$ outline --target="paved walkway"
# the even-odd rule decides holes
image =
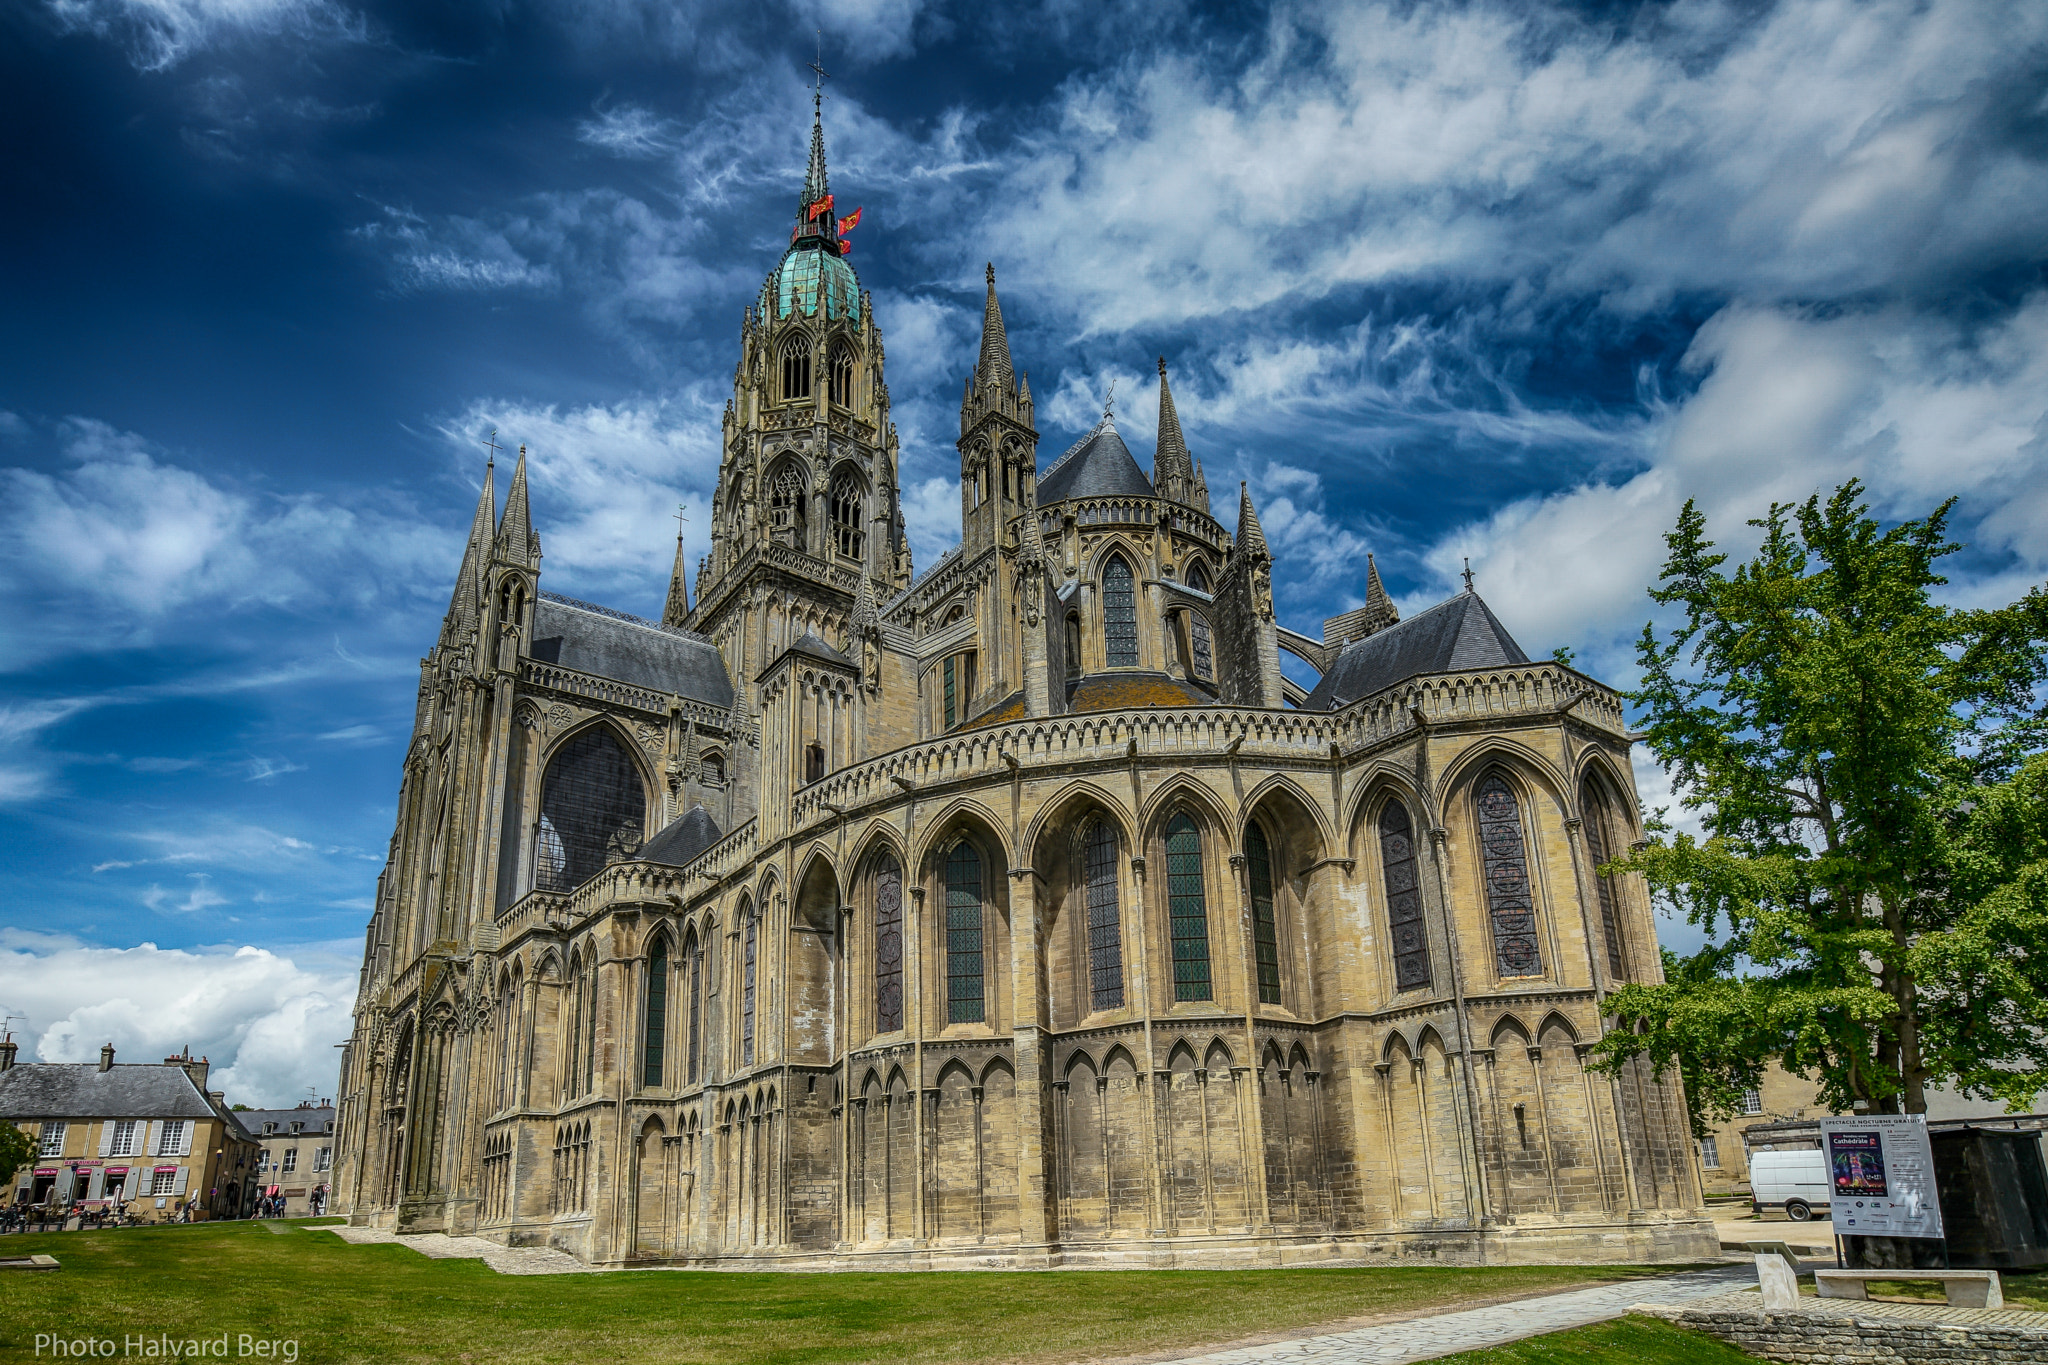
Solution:
[[[495,1272],[511,1275],[602,1273],[601,1268],[586,1265],[564,1251],[539,1247],[511,1247],[483,1238],[432,1233],[400,1235],[387,1230],[361,1227],[331,1226],[307,1230],[330,1232],[353,1244],[395,1243],[432,1259],[481,1259]]]
[[[1171,1365],[1402,1365],[1621,1317],[1637,1304],[1679,1305],[1723,1295],[1757,1277],[1753,1263],[1555,1294],[1365,1327],[1349,1331],[1187,1357]]]

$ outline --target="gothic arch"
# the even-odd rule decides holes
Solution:
[[[1043,843],[1048,834],[1064,830],[1078,829],[1077,815],[1090,806],[1095,807],[1116,826],[1125,850],[1136,848],[1136,826],[1124,803],[1103,787],[1088,779],[1079,779],[1071,782],[1050,800],[1044,803],[1025,831],[1024,842],[1030,866],[1042,867],[1045,861]]]
[[[812,845],[802,858],[800,871],[794,883],[797,888],[792,909],[792,927],[798,918],[816,929],[830,931],[837,925],[839,905],[844,901],[843,884],[832,856],[823,844]]]
[[[1381,1061],[1386,1062],[1394,1060],[1398,1054],[1402,1058],[1410,1058],[1415,1055],[1415,1051],[1404,1034],[1397,1028],[1389,1031],[1381,1050]]]
[[[1227,838],[1236,824],[1218,795],[1198,779],[1185,772],[1175,772],[1148,797],[1138,817],[1137,823],[1147,841],[1155,841],[1161,837],[1166,823],[1179,809],[1192,808],[1199,812],[1198,823],[1206,824],[1221,838]]]
[[[1588,778],[1596,777],[1603,785],[1604,793],[1615,806],[1617,814],[1633,834],[1641,829],[1641,820],[1632,773],[1624,778],[1611,754],[1601,748],[1589,746],[1580,756],[1573,790],[1575,795]],[[1584,813],[1574,804],[1574,813],[1583,817]]]
[[[1130,1050],[1122,1042],[1112,1046],[1104,1056],[1103,1071],[1108,1072],[1120,1059],[1135,1071],[1139,1070],[1136,1060]]]
[[[922,837],[917,846],[915,862],[905,859],[906,878],[914,866],[920,883],[942,866],[943,856],[960,837],[969,837],[982,846],[985,852],[1004,861],[1010,852],[1009,842],[999,832],[1007,826],[984,804],[972,797],[957,797],[946,805],[939,815],[925,824]],[[992,870],[1000,874],[1007,869],[999,867]]]
[[[1574,807],[1567,794],[1565,775],[1544,756],[1516,740],[1502,736],[1490,736],[1448,764],[1437,781],[1436,795],[1439,806],[1447,812],[1490,769],[1498,767],[1514,775],[1527,798],[1541,794],[1561,816]]]
[[[1568,1043],[1575,1045],[1579,1039],[1578,1029],[1559,1011],[1553,1010],[1544,1016],[1535,1035],[1539,1042],[1549,1036],[1554,1030],[1563,1032]]]
[[[1078,1049],[1069,1055],[1066,1064],[1061,1072],[1061,1078],[1071,1086],[1076,1072],[1085,1070],[1087,1077],[1092,1080],[1102,1075],[1102,1070],[1097,1067],[1092,1057],[1083,1049]]]
[[[1518,1040],[1521,1046],[1526,1047],[1532,1044],[1533,1038],[1526,1025],[1512,1011],[1501,1015],[1495,1022],[1489,1034],[1489,1047],[1499,1048],[1504,1037]]]
[[[992,1077],[998,1074],[1006,1075],[1014,1084],[1015,1076],[1015,1069],[1007,1059],[1001,1056],[996,1056],[983,1067],[978,1083],[985,1087],[989,1085]]]
[[[1363,846],[1361,840],[1372,833],[1381,805],[1392,795],[1398,794],[1409,806],[1419,832],[1424,832],[1440,822],[1429,798],[1416,784],[1412,773],[1381,758],[1369,765],[1355,788],[1344,815],[1347,856],[1358,857]]]
[[[855,877],[865,877],[871,872],[874,859],[885,849],[897,857],[900,866],[911,866],[900,831],[886,817],[874,817],[857,835],[852,844],[854,851],[847,864],[855,873]]]
[[[973,1071],[959,1056],[948,1056],[937,1072],[932,1086],[942,1088],[950,1075],[957,1074],[967,1086],[972,1086],[977,1084]]]
[[[1235,845],[1242,848],[1252,820],[1263,815],[1268,820],[1268,834],[1280,833],[1282,842],[1293,844],[1308,842],[1314,846],[1295,850],[1310,856],[1285,869],[1287,877],[1294,878],[1303,863],[1315,861],[1336,845],[1320,803],[1313,800],[1287,774],[1273,774],[1260,783],[1244,800]]]
[[[1142,581],[1142,568],[1150,559],[1125,532],[1112,531],[1105,534],[1090,553],[1080,572],[1082,578],[1091,583],[1099,583],[1110,556],[1121,554],[1136,581]],[[1099,616],[1100,602],[1095,606]]]
[[[1169,1050],[1167,1070],[1179,1070],[1178,1061],[1184,1056],[1187,1060],[1187,1069],[1193,1069],[1199,1065],[1199,1060],[1193,1046],[1184,1038],[1176,1038]]]

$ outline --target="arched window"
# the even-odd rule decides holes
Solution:
[[[1481,845],[1482,872],[1492,924],[1499,974],[1504,977],[1536,975],[1543,971],[1534,922],[1534,909],[1522,826],[1516,794],[1501,774],[1495,771],[1482,780],[1476,794],[1478,828]]]
[[[669,962],[665,939],[657,938],[650,951],[646,971],[646,996],[641,1083],[645,1087],[658,1087],[663,1084],[667,1013]]]
[[[721,755],[714,753],[704,754],[700,762],[700,781],[706,786],[723,786],[726,779],[725,762]]]
[[[1581,785],[1581,805],[1587,850],[1592,867],[1611,977],[1618,980],[1625,978],[1624,954],[1618,886],[1613,877],[1600,875],[1597,868],[1614,859],[1613,848],[1619,841],[1612,838],[1612,808],[1598,782],[1589,774]]]
[[[757,935],[757,915],[749,914],[744,923],[743,943],[742,1019],[741,1066],[750,1066],[754,1063]]]
[[[686,1084],[695,1084],[699,1080],[701,1055],[703,950],[694,928],[685,940],[684,955],[688,972],[686,1059]]]
[[[1014,483],[1014,467],[1006,461],[1003,468],[1004,475],[1003,484],[1003,494],[1005,498],[1014,500],[1015,496],[1013,491]]]
[[[862,556],[864,547],[864,501],[859,482],[848,474],[838,480],[833,489],[830,513],[835,547],[840,554],[857,559]]]
[[[853,380],[854,366],[851,351],[843,345],[835,348],[831,360],[828,397],[831,403],[843,407],[851,407],[853,403]]]
[[[1067,678],[1078,678],[1082,671],[1082,640],[1080,616],[1077,612],[1068,614],[1066,618],[1065,649],[1065,668]]]
[[[1427,937],[1421,901],[1411,818],[1403,803],[1391,799],[1382,810],[1379,822],[1380,851],[1387,902],[1397,990],[1404,991],[1428,986],[1432,982]]]
[[[811,393],[811,351],[808,339],[800,335],[792,337],[785,342],[781,352],[783,387],[782,397],[785,401],[808,398]]]
[[[1281,986],[1277,945],[1277,925],[1274,904],[1274,889],[1269,844],[1261,826],[1254,822],[1248,827],[1245,843],[1252,906],[1257,987],[1261,1004],[1281,1003]]]
[[[1120,1008],[1124,1005],[1121,952],[1121,932],[1117,860],[1120,843],[1116,831],[1107,821],[1099,818],[1090,823],[1084,839],[1084,865],[1088,919],[1090,1008],[1093,1012]]]
[[[902,1010],[902,889],[900,864],[893,853],[884,852],[877,858],[874,876],[875,930],[874,950],[875,1006],[875,1033],[896,1032],[903,1027]]]
[[[641,842],[646,803],[637,767],[611,731],[600,724],[572,738],[550,760],[544,777],[536,855],[536,888],[551,891],[572,891],[610,862],[636,853]]]
[[[821,744],[813,742],[805,747],[805,784],[813,783],[822,780],[825,775],[826,759],[825,750]]]
[[[953,847],[946,864],[946,939],[948,1022],[981,1022],[985,1020],[985,999],[983,949],[984,922],[980,853],[968,841],[962,840]]]
[[[806,513],[807,496],[803,477],[795,466],[791,465],[784,468],[776,478],[771,489],[770,517],[772,530],[790,533],[800,549],[805,545]]]
[[[585,990],[587,1003],[586,1016],[586,1029],[581,1058],[583,1078],[579,1093],[589,1093],[594,1087],[595,1075],[597,1019],[599,1008],[597,955],[594,945],[587,967]]]
[[[1214,676],[1213,651],[1211,628],[1206,616],[1191,611],[1189,615],[1193,670],[1197,679],[1212,680]]]
[[[1187,573],[1187,582],[1189,587],[1202,592],[1210,592],[1210,582],[1208,574],[1203,564],[1199,561],[1195,561],[1190,566]]]
[[[1199,1001],[1212,999],[1210,960],[1206,921],[1206,904],[1199,830],[1189,815],[1182,811],[1167,823],[1165,834],[1169,911],[1176,1001]]]
[[[1112,556],[1104,567],[1102,579],[1106,661],[1109,668],[1137,667],[1138,657],[1134,584],[1130,568],[1120,556]]]
[[[569,971],[570,1008],[567,1021],[568,1027],[560,1055],[563,1063],[561,1070],[563,1094],[572,1097],[580,1093],[581,1080],[580,1043],[584,1030],[584,1013],[586,1006],[581,958],[572,954]]]

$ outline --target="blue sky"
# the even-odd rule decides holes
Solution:
[[[10,130],[0,246],[0,819],[11,851],[0,910],[0,1005],[43,1058],[88,1058],[109,1038],[131,1059],[190,1041],[251,1104],[328,1093],[417,682],[473,506],[487,432],[530,447],[548,587],[652,615],[661,609],[676,503],[705,504],[742,311],[783,245],[809,127],[810,62],[822,27],[833,189],[866,211],[851,259],[877,300],[919,567],[953,540],[956,399],[976,346],[982,262],[996,263],[1016,360],[1032,375],[1047,462],[1092,420],[1111,381],[1133,448],[1150,451],[1154,356],[1167,356],[1186,433],[1219,495],[1248,480],[1277,554],[1281,615],[1305,631],[1358,602],[1369,549],[1405,610],[1447,594],[1468,555],[1485,596],[1532,654],[1569,644],[1594,671],[1625,685],[1666,530],[1688,496],[1738,548],[1762,509],[1859,475],[1890,517],[1959,496],[1956,601],[2011,600],[2048,568],[2048,8],[2021,3],[1275,4],[865,2],[408,4],[312,0],[41,0],[0,11],[0,116]]]

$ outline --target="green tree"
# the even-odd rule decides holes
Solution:
[[[1682,510],[1654,600],[1684,612],[1664,641],[1647,625],[1638,646],[1647,743],[1707,832],[1705,841],[1664,830],[1618,868],[1642,872],[1660,903],[1708,931],[1709,947],[1689,958],[1668,957],[1665,983],[1624,985],[1608,1002],[1619,1023],[1598,1049],[1608,1068],[1640,1055],[1694,1087],[1695,1122],[1724,1116],[1769,1061],[1820,1080],[1824,1103],[1883,1112],[1924,1112],[1926,1086],[1940,1081],[2023,1105],[2048,1084],[2048,760],[2040,755],[2048,720],[2048,591],[1992,611],[1937,603],[1937,561],[1960,548],[1946,538],[1950,504],[1887,530],[1870,517],[1853,480],[1827,500],[1771,507],[1756,556],[1727,573],[1693,502]]]
[[[33,1155],[34,1145],[28,1134],[15,1124],[0,1122],[0,1190],[12,1189],[14,1174],[30,1161]]]

